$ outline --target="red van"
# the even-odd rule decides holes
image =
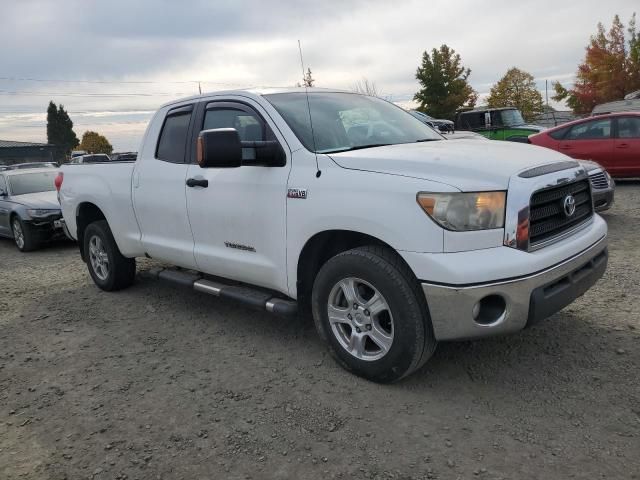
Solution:
[[[622,178],[627,177],[640,177],[640,112],[621,112],[582,119],[561,125],[534,135],[529,136],[530,143],[559,151],[576,159],[593,160],[601,165],[614,177]]]

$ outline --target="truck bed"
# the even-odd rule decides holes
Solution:
[[[80,208],[95,205],[100,205],[100,209],[106,218],[113,233],[119,248],[124,255],[131,256],[141,255],[140,240],[140,232],[133,208],[132,195],[132,177],[135,166],[135,161],[123,161],[121,162],[73,164],[65,164],[60,168],[64,175],[63,187],[60,191],[60,201],[65,218],[75,218]],[[77,227],[76,222],[68,222],[69,234],[77,240]]]

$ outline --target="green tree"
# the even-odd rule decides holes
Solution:
[[[487,103],[489,107],[515,107],[519,109],[527,122],[531,122],[544,111],[542,95],[537,89],[533,75],[514,67],[507,71],[505,75],[491,88]]]
[[[417,69],[416,77],[421,87],[414,97],[419,104],[419,110],[438,118],[446,118],[453,119],[456,111],[461,108],[470,108],[474,106],[477,100],[477,94],[471,86],[468,81],[471,70],[462,66],[461,57],[454,50],[446,45],[442,45],[439,49],[433,48],[430,55],[426,50],[423,54],[421,66]]]
[[[79,142],[77,137],[73,130],[73,124],[62,104],[58,108],[54,102],[50,101],[47,110],[47,142],[58,147],[59,157],[63,157],[69,154],[71,150],[77,146]]]
[[[82,135],[82,140],[80,144],[80,148],[90,153],[98,154],[97,153],[111,154],[113,150],[112,146],[107,139],[107,138],[93,131],[87,131]]]
[[[591,36],[589,44],[586,48],[585,58],[579,66],[576,75],[576,81],[572,89],[567,89],[558,82],[554,84],[555,94],[552,98],[557,101],[566,100],[568,105],[577,114],[589,114],[595,105],[621,99],[628,93],[640,89],[640,40],[636,31],[635,12],[631,18],[627,31],[630,38],[626,41],[624,27],[618,15],[615,15],[610,29],[607,33],[602,23],[598,23],[596,35]]]

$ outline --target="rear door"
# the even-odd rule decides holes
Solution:
[[[189,166],[186,162],[188,145],[187,139],[190,131],[193,115],[194,105],[190,104],[162,111],[155,117],[148,133],[143,150],[136,163],[132,180],[132,187],[135,213],[142,233],[141,241],[146,253],[152,257],[181,267],[192,268],[196,266],[193,254],[193,237],[187,215],[185,193],[185,180]]]
[[[573,125],[564,137],[559,143],[558,150],[563,153],[577,159],[596,161],[610,171],[610,168],[613,164],[613,139],[612,135],[613,129],[612,120],[609,118],[598,118],[596,119],[587,121]]]
[[[616,137],[614,140],[614,159],[615,169],[609,172],[620,176],[635,177],[640,175],[640,116],[622,116],[616,118],[617,125],[616,132]]]

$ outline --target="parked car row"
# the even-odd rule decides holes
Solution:
[[[626,112],[582,119],[559,126],[528,137],[529,143],[557,150],[579,160],[589,175],[595,210],[600,212],[609,209],[613,203],[615,184],[612,176],[623,177],[640,176],[640,113]],[[52,175],[42,175],[42,169],[55,169],[59,166],[53,162],[39,162],[0,166],[0,171],[6,172],[0,179],[0,235],[14,238],[18,247],[24,251],[33,250],[47,240],[60,237],[64,224],[61,220],[60,210],[55,199],[53,182],[44,185],[36,182],[45,178],[52,179]],[[448,140],[488,140],[486,136],[477,131],[465,130],[451,131],[446,123],[439,124],[431,117],[421,112],[409,111],[411,115],[440,133]],[[105,154],[87,154],[77,150],[69,163],[74,164],[136,161],[137,152],[121,152],[109,156]],[[465,113],[481,112],[495,118],[498,112],[504,118],[515,118],[518,114],[506,113],[508,109],[495,109],[491,111],[479,110]],[[30,170],[34,175],[10,179],[15,176],[8,172]],[[21,180],[35,179],[27,194],[20,186]],[[11,187],[12,180],[16,187]]]

